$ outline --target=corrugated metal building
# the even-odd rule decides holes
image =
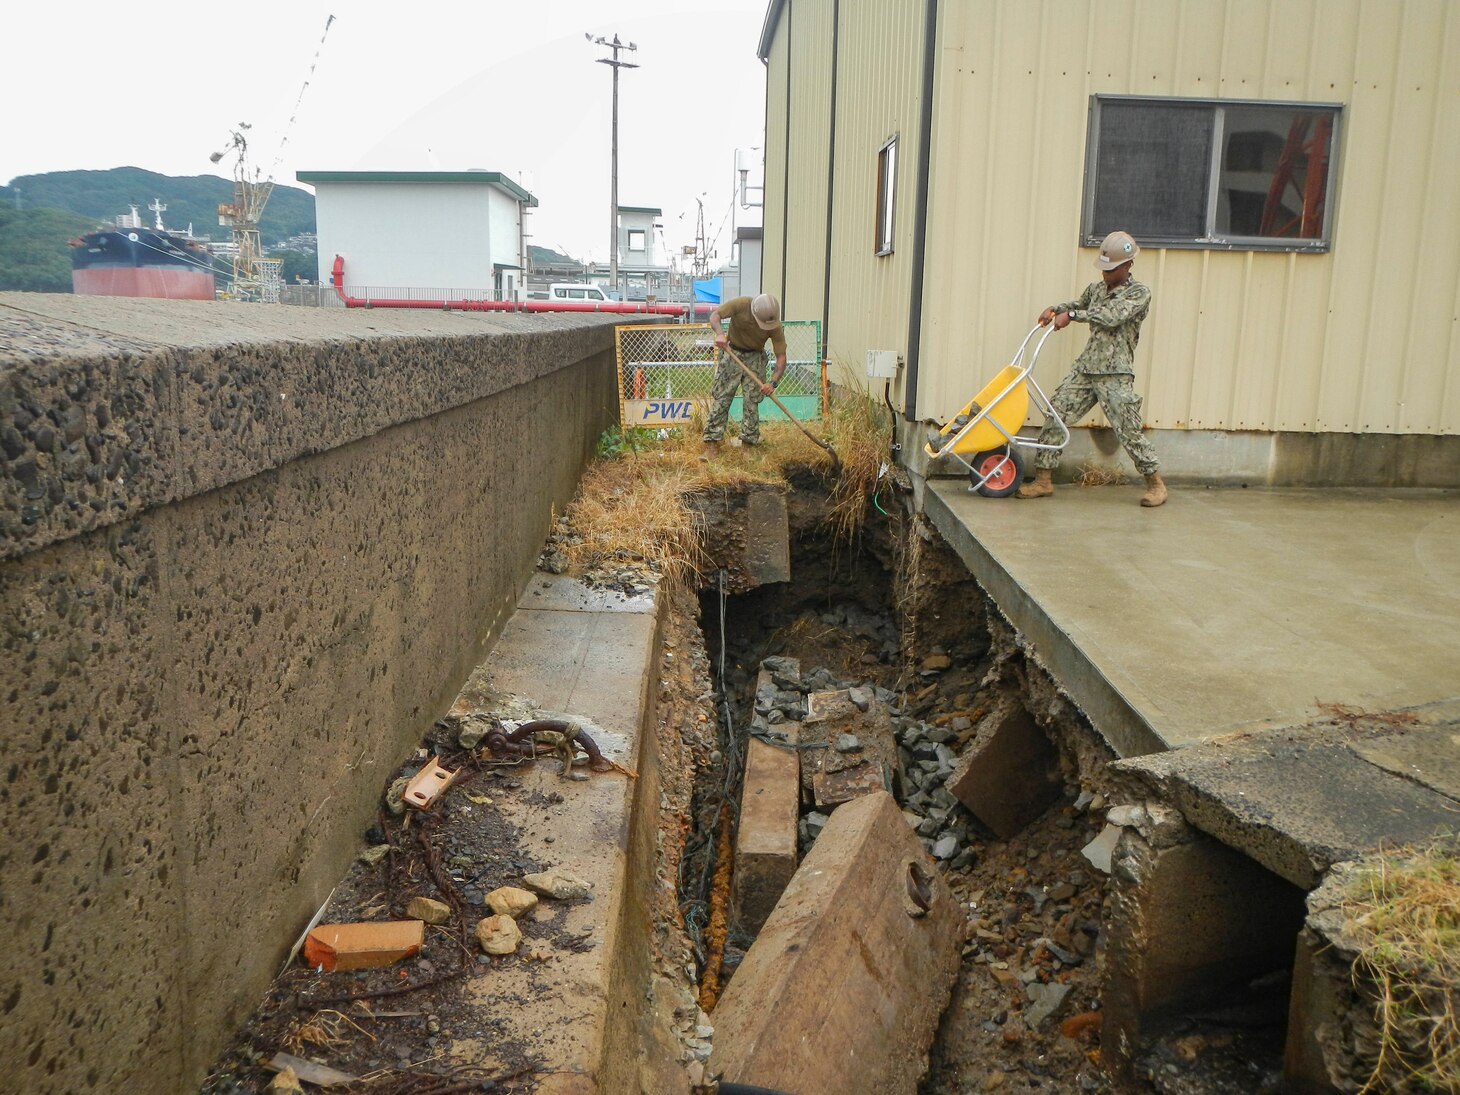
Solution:
[[[1143,248],[1135,273],[1155,294],[1137,358],[1137,384],[1164,463],[1173,473],[1268,482],[1340,481],[1460,485],[1460,202],[1452,194],[1460,166],[1460,5],[1450,0],[1059,0],[1015,5],[992,0],[770,0],[759,51],[768,68],[764,289],[782,294],[787,318],[824,320],[829,354],[841,382],[867,385],[862,366],[867,349],[896,349],[905,361],[891,393],[909,420],[948,418],[1000,367],[1046,304],[1069,299],[1095,277],[1093,244],[1114,227],[1133,231]],[[1077,328],[1052,338],[1036,376],[1051,389],[1085,341]]]

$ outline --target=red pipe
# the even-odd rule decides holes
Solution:
[[[610,301],[605,302],[500,301],[466,299],[450,300],[419,300],[379,298],[360,298],[347,295],[343,283],[344,258],[336,254],[332,268],[331,283],[346,308],[388,308],[504,312],[593,312],[619,314],[649,314],[681,316],[690,311],[707,314],[716,306],[708,303],[682,304],[653,304]]]

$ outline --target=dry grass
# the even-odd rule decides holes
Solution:
[[[682,578],[701,568],[704,529],[687,499],[696,494],[760,483],[785,484],[787,469],[798,466],[828,469],[831,461],[824,451],[789,422],[762,423],[763,445],[743,448],[724,441],[708,460],[702,460],[702,422],[697,421],[662,438],[638,430],[631,444],[600,446],[610,452],[590,465],[565,515],[582,542],[563,546],[574,570],[588,570],[614,560],[647,564],[670,579]],[[868,400],[847,399],[837,405],[827,420],[807,424],[809,429],[826,438],[842,459],[842,469],[833,486],[834,524],[846,536],[860,523],[876,490],[877,473],[888,445],[887,417]]]
[[[373,1043],[375,1037],[343,1013],[333,1009],[325,1009],[317,1012],[308,1018],[296,1021],[282,1039],[287,1051],[299,1056],[311,1050],[342,1050],[352,1043],[352,1031],[363,1035]]]
[[[1381,1037],[1378,1058],[1362,1091],[1413,1091],[1460,1092],[1460,1016],[1456,1013],[1460,980],[1460,841],[1452,834],[1423,847],[1402,849],[1379,858],[1376,866],[1362,873],[1349,887],[1343,908],[1351,932],[1362,944],[1354,965],[1355,982],[1362,988],[1370,985],[1378,995],[1377,1017]]]
[[[1090,465],[1082,465],[1079,474],[1074,481],[1077,485],[1083,487],[1095,487],[1117,485],[1122,485],[1128,482],[1128,477],[1119,468]]]

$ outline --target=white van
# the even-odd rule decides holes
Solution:
[[[605,302],[609,299],[599,287],[588,283],[556,283],[549,286],[548,299],[553,302]]]

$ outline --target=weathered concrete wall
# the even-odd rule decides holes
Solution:
[[[567,501],[595,438],[615,412],[611,323],[591,317],[476,317],[438,313],[324,312],[206,303],[107,300],[0,294],[0,433],[7,474],[0,481],[0,818],[0,926],[11,945],[0,978],[0,1054],[16,1091],[193,1089],[234,1026],[254,1004],[301,927],[329,892],[373,816],[382,776],[445,706],[512,610],[555,506]]]

